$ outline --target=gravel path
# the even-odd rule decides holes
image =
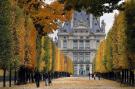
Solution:
[[[135,87],[129,87],[125,85],[121,85],[118,83],[114,81],[107,80],[101,79],[103,80],[88,80],[88,78],[84,77],[72,77],[68,78],[61,78],[54,80],[53,79],[53,84],[50,86],[45,86],[43,81],[42,83],[41,81],[40,86],[41,87],[37,88],[36,87],[34,83],[30,84],[17,86],[13,86],[9,88],[9,87],[4,88],[0,87],[0,89],[131,89],[135,89]]]

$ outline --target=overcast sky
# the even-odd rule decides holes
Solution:
[[[108,13],[110,14],[106,13],[102,16],[101,15],[101,20],[104,20],[106,24],[105,33],[106,31],[106,35],[112,26],[114,21],[114,17],[115,13],[118,13],[118,11],[114,11],[113,13]],[[53,35],[49,35],[52,37],[57,36],[57,30],[56,33],[55,31]],[[47,3],[50,3],[55,0],[46,0]]]

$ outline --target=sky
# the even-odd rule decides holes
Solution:
[[[115,14],[118,14],[118,11],[116,10],[112,13],[105,13],[102,17],[101,15],[101,19],[100,17],[101,21],[104,20],[106,24],[105,31],[106,35],[111,28],[114,22],[114,18]]]
[[[112,26],[114,21],[114,17],[115,13],[117,13],[119,12],[115,10],[113,13],[106,13],[102,16],[101,16],[100,20],[102,21],[103,19],[106,24],[105,31],[106,35]],[[55,38],[53,37],[57,36],[57,32],[59,31],[55,31],[54,33],[49,35],[49,36]],[[55,0],[46,0],[46,4],[47,3],[49,4],[53,1]]]

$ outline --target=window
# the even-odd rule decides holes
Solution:
[[[89,39],[89,37],[86,37],[86,39]]]
[[[80,39],[83,39],[83,36],[81,36]]]
[[[89,71],[89,65],[86,65],[86,71]]]
[[[85,56],[85,60],[86,62],[90,62],[90,53],[86,53]]]
[[[97,43],[99,43],[99,40],[97,40]]]
[[[77,65],[74,65],[74,74],[77,75],[78,73],[78,69]]]
[[[98,30],[97,28],[96,32],[100,32],[99,28]]]
[[[93,19],[94,20],[95,20],[94,16]]]
[[[66,32],[66,28],[65,30],[62,31],[65,32]]]
[[[67,41],[65,40],[63,40],[63,48],[67,48]]]
[[[85,48],[88,49],[90,49],[90,44],[89,40],[86,40],[85,44]]]
[[[78,58],[78,54],[77,53],[73,53],[73,61],[76,62],[77,62]]]
[[[83,40],[80,40],[79,43],[79,49],[83,49],[84,47],[84,45]]]
[[[78,44],[77,40],[73,40],[73,49],[78,49]]]
[[[80,58],[79,56],[79,61],[82,62],[84,61],[84,57],[83,53],[81,53],[79,54]]]

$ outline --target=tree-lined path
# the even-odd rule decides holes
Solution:
[[[48,80],[54,79],[52,85],[48,87],[44,86],[45,82],[41,82],[39,89],[135,89],[135,87],[129,87],[135,85],[135,0],[125,0],[125,3],[119,4],[119,2],[124,0],[55,0],[50,5],[43,2],[47,0],[0,0],[0,82],[0,89],[36,89],[35,83],[28,83],[28,81],[37,83],[41,79],[41,75],[48,76]],[[74,64],[71,58],[64,54],[57,46],[55,42],[50,38],[49,34],[54,32],[54,31],[62,28],[64,22],[71,21],[73,11],[79,11],[83,10],[87,12],[87,14],[93,14],[96,19],[101,16],[105,13],[109,13],[116,9],[119,10],[119,14],[115,16],[114,24],[107,35],[105,40],[102,42],[100,42],[100,47],[99,45],[95,58],[91,60],[93,60],[92,70],[93,74],[99,75],[103,78],[103,80],[89,80],[85,77],[69,77],[74,74]],[[88,38],[92,40],[97,38],[92,31],[93,36]],[[38,74],[38,78],[35,77],[35,74]],[[82,59],[85,57],[83,56],[78,58]],[[63,38],[62,42],[66,41]],[[80,37],[80,41],[83,39]],[[90,41],[96,44],[96,42]],[[95,56],[92,54],[93,58]],[[5,83],[8,82],[9,84]],[[98,34],[98,28],[97,31]],[[67,77],[69,78],[63,78]]]
[[[38,88],[36,88],[36,85],[34,83],[32,84],[23,85],[10,87],[11,88],[7,87],[5,88],[1,87],[0,89],[135,89],[135,87],[130,87],[125,85],[121,85],[121,84],[116,82],[116,81],[107,80],[103,79],[99,80],[98,79],[96,80],[90,79],[92,80],[88,80],[88,77],[72,77],[68,78],[61,78],[54,80],[53,79],[53,84],[50,86],[45,86],[43,81],[42,83],[41,81],[40,87]]]

